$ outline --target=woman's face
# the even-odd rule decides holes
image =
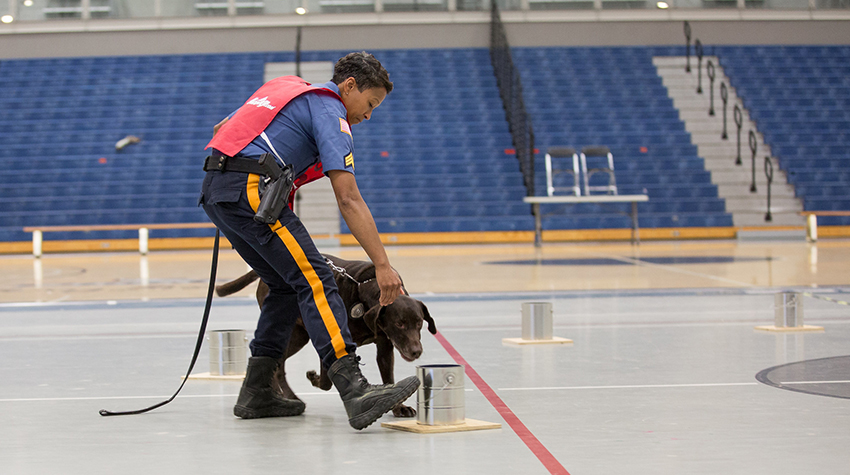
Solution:
[[[359,90],[353,76],[343,82],[340,86],[340,95],[347,110],[347,119],[353,125],[361,122],[370,118],[373,110],[379,106],[386,97],[387,93],[385,89],[381,87],[364,89],[363,92]]]

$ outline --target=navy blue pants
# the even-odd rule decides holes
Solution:
[[[260,202],[258,187],[261,176],[253,174],[210,171],[203,181],[201,203],[208,216],[248,265],[252,267],[269,287],[270,292],[263,304],[254,337],[250,345],[252,355],[279,358],[284,355],[295,321],[301,316],[310,338],[324,365],[328,367],[339,358],[355,351],[356,347],[351,337],[347,324],[347,314],[330,269],[298,217],[286,206],[275,224],[259,224],[252,219]]]

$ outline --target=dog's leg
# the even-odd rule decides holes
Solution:
[[[283,397],[287,399],[294,399],[301,400],[294,393],[291,388],[290,388],[286,379],[285,367],[286,355],[281,360],[274,376],[273,383]]]
[[[274,381],[283,396],[290,399],[299,399],[294,393],[288,384],[285,371],[285,361],[305,346],[309,339],[305,329],[300,325],[296,324],[292,331],[285,355],[281,360],[278,368],[274,376]]]
[[[324,390],[329,390],[333,385],[331,380],[327,372],[326,368],[322,367],[319,387]]]
[[[328,376],[326,368],[322,365],[320,360],[321,370],[319,374],[312,370],[307,372],[307,377],[311,382],[313,386],[323,390],[327,391],[333,386],[332,382]]]
[[[290,356],[294,354],[298,351],[310,341],[308,332],[299,318],[298,324],[294,327],[288,348],[288,353]],[[313,370],[307,371],[306,376],[313,386],[328,391],[332,385],[326,375],[324,373],[324,369],[323,367],[321,376]],[[323,383],[322,378],[327,379],[328,380],[327,385]]]
[[[378,367],[384,384],[390,384],[394,383],[394,348],[389,338],[377,338],[375,342],[377,349],[377,354],[376,358]],[[398,403],[392,410],[394,417],[413,417],[417,414],[415,409],[402,403]]]

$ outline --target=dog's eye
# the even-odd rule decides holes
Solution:
[[[396,322],[396,326],[400,329],[404,329],[405,326],[403,322]]]

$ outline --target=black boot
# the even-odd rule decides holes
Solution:
[[[340,394],[349,418],[350,425],[355,429],[360,430],[368,426],[399,403],[407,399],[418,387],[420,383],[417,377],[411,376],[395,384],[377,385],[370,385],[359,369],[359,357],[349,354],[339,359],[331,365],[328,371],[328,375]]]
[[[233,411],[235,416],[246,419],[287,416],[294,416],[302,414],[305,409],[305,404],[299,399],[286,399],[272,387],[272,380],[278,365],[278,360],[270,357],[250,357],[248,363],[246,375]]]

